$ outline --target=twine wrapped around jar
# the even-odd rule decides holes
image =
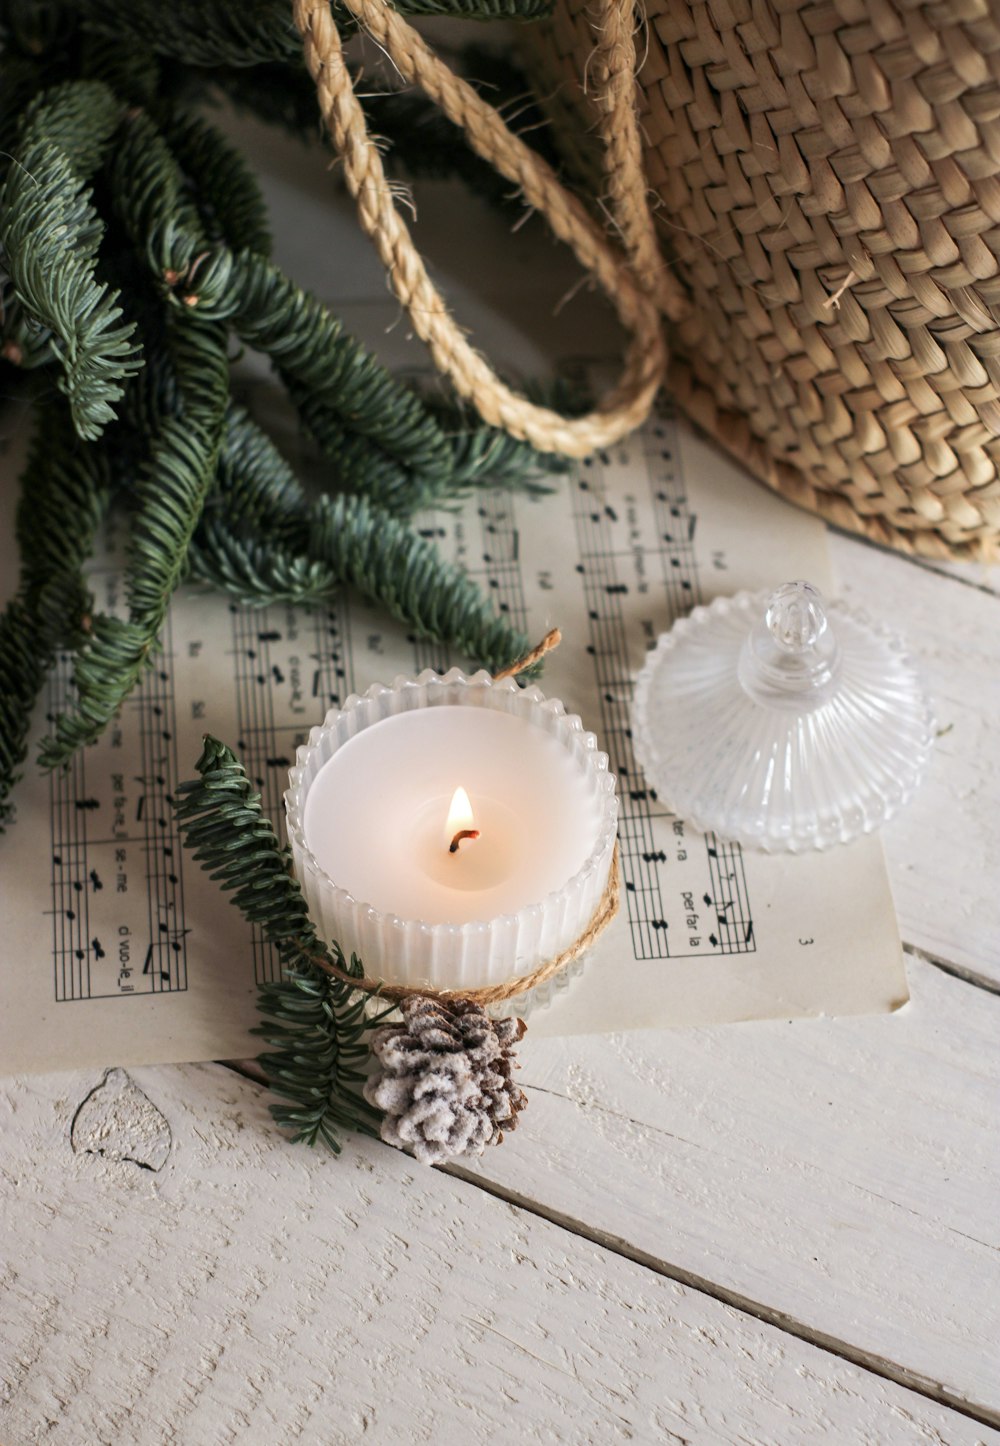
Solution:
[[[617,915],[620,904],[620,855],[617,843],[605,889],[595,912],[583,933],[568,947],[530,972],[490,986],[442,989],[426,984],[406,986],[382,979],[350,974],[322,956],[314,956],[313,961],[319,968],[359,990],[395,1002],[408,998],[451,999],[461,998],[485,1007],[510,1002],[554,980],[587,952]]]

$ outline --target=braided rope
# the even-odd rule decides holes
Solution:
[[[620,380],[589,415],[571,419],[534,404],[510,389],[465,338],[430,278],[396,205],[356,95],[328,0],[293,0],[293,13],[323,115],[356,203],[361,226],[373,241],[394,290],[438,368],[487,421],[542,450],[581,457],[628,434],[643,421],[664,378],[668,359],[658,308],[675,320],[684,314],[687,304],[676,280],[663,267],[648,205],[635,103],[635,57],[632,0],[604,0],[595,53],[604,86],[599,127],[605,146],[609,202],[628,257],[616,251],[579,199],[566,190],[549,166],[508,129],[494,108],[446,66],[386,0],[346,0],[348,8],[388,55],[406,81],[418,85],[464,133],[472,148],[522,191],[526,203],[544,215],[555,235],[569,245],[612,302],[630,339]]]

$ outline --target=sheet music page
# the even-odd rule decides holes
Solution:
[[[532,1033],[567,1033],[891,1010],[907,999],[901,949],[879,840],[797,858],[762,855],[696,832],[650,792],[632,754],[629,719],[633,681],[649,646],[677,615],[718,595],[804,576],[834,592],[822,524],[768,494],[664,407],[641,434],[559,477],[542,498],[492,488],[459,509],[419,517],[420,530],[485,586],[498,608],[532,639],[558,624],[565,642],[546,664],[542,689],[579,713],[609,754],[621,798],[622,909],[567,990],[531,1017]],[[62,772],[42,777],[32,764],[16,793],[17,821],[0,842],[0,900],[5,926],[0,1072],[238,1057],[254,1052],[256,983],[277,974],[275,953],[240,917],[182,849],[169,802],[180,780],[193,776],[202,734],[210,730],[238,750],[276,825],[294,751],[328,709],[375,682],[469,661],[412,636],[354,594],[342,593],[321,611],[246,608],[222,596],[186,588],[172,605],[160,657],[106,734]],[[289,269],[322,290],[331,225],[338,228],[340,273],[362,277],[368,296],[334,299],[338,313],[389,362],[411,368],[423,362],[398,318],[343,201],[337,206],[299,183],[296,161],[272,165],[271,194],[284,221]],[[458,283],[454,292],[473,314],[478,342],[526,371],[543,366],[546,350],[522,316],[533,311],[538,242],[512,243],[500,220],[460,196],[450,203],[513,274],[500,302]],[[3,419],[1,580],[5,596],[16,578],[10,527],[27,422],[11,411]],[[249,379],[251,401],[293,461],[304,459],[305,445],[270,385]],[[97,605],[113,613],[125,606],[113,535],[92,573]],[[72,704],[72,662],[63,656],[49,680],[36,722]]]

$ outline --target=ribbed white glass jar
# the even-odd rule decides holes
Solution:
[[[605,893],[616,839],[617,799],[607,757],[579,719],[534,688],[453,670],[374,686],[331,712],[298,751],[285,798],[289,839],[296,873],[319,933],[362,959],[366,975],[394,984],[443,989],[480,989],[530,973],[571,946],[586,930]],[[458,785],[469,791],[482,841],[463,845],[459,861],[450,859],[444,835],[447,800]],[[467,881],[451,890],[452,868]]]

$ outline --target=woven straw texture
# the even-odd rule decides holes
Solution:
[[[1000,521],[1000,6],[987,0],[819,0],[649,0],[640,79],[646,167],[665,253],[692,298],[691,314],[672,329],[672,387],[681,406],[780,493],[836,523],[897,547],[931,556],[994,556]],[[586,0],[559,0],[551,23],[527,28],[540,92],[547,97],[571,162],[593,174],[588,148],[592,121],[586,89],[599,93],[601,78],[590,64],[596,43]]]

